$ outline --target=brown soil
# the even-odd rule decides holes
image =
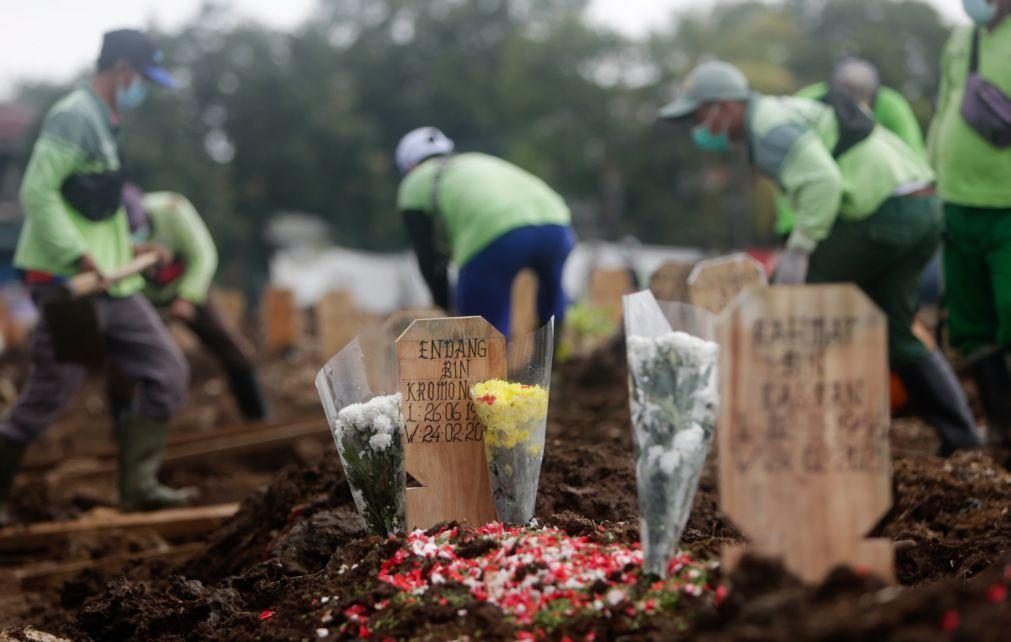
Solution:
[[[594,630],[598,639],[801,640],[999,640],[1011,626],[1009,599],[995,600],[1011,579],[1010,473],[1003,466],[1007,452],[960,454],[947,461],[930,455],[937,444],[925,426],[913,420],[899,420],[893,432],[895,505],[874,533],[896,541],[900,587],[885,587],[876,580],[841,569],[820,587],[805,587],[774,565],[754,559],[721,580],[731,588],[729,599],[718,608],[711,601],[699,600],[686,605],[687,619],[676,621],[662,614],[633,621],[619,617],[606,622],[573,619],[555,633],[575,640]],[[365,537],[335,453],[331,446],[312,464],[293,463],[264,487],[245,497],[239,515],[208,537],[206,550],[184,564],[136,564],[111,579],[87,573],[65,584],[58,595],[26,597],[12,625],[27,625],[75,639],[315,639],[321,627],[335,640],[349,606],[392,598],[397,591],[375,579],[379,566],[400,543]],[[561,366],[554,381],[548,445],[536,511],[543,521],[569,532],[625,542],[638,540],[637,510],[622,346],[616,342],[596,354]],[[418,604],[393,604],[374,625],[378,639],[516,639],[513,625],[496,607],[476,602],[462,587],[450,585],[429,593]],[[719,511],[712,464],[702,480],[683,544],[697,556],[716,557],[722,544],[741,536]],[[199,472],[214,483],[230,469],[216,462]],[[103,552],[121,546],[145,548],[144,542],[109,542]],[[956,636],[941,629],[959,618]]]

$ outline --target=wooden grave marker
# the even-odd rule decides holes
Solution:
[[[506,351],[504,336],[480,316],[444,319],[426,319],[414,321],[396,342],[400,389],[403,396],[402,409],[405,420],[405,464],[408,471],[423,487],[407,489],[406,510],[409,529],[428,528],[441,521],[456,520],[478,526],[498,519],[491,492],[484,442],[484,427],[478,418],[469,393],[470,386],[482,381],[506,376]]]
[[[591,274],[588,295],[588,299],[591,306],[604,310],[611,321],[616,324],[620,324],[622,317],[622,296],[635,292],[635,286],[628,268],[602,268],[593,270]]]
[[[723,557],[727,567],[734,567],[745,552],[781,559],[786,568],[807,582],[818,583],[836,566],[844,564],[867,569],[891,581],[894,576],[894,558],[890,540],[863,538],[891,506],[891,463],[888,438],[889,416],[886,317],[853,285],[757,288],[735,300],[720,320],[721,370],[721,413],[718,435],[721,510],[749,537],[751,545],[728,548]]]
[[[688,278],[688,285],[691,303],[718,315],[733,301],[736,296],[749,287],[767,285],[768,281],[762,265],[752,257],[743,253],[701,261],[695,266]]]
[[[651,276],[649,282],[649,289],[658,301],[690,302],[690,294],[688,286],[688,279],[696,263],[689,262],[665,261]]]
[[[268,352],[278,352],[296,347],[300,343],[301,325],[299,317],[300,313],[296,305],[293,291],[283,288],[267,287],[264,291],[261,306],[261,318],[263,337],[263,347]]]
[[[539,319],[537,308],[537,297],[539,284],[536,273],[529,268],[521,271],[513,281],[511,292],[511,307],[510,332],[513,338],[527,335],[532,333],[538,329]]]
[[[365,325],[365,317],[357,308],[350,292],[346,290],[332,290],[325,293],[317,302],[315,308],[315,325],[320,356],[328,360],[358,335]]]

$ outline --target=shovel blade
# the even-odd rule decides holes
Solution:
[[[105,343],[93,299],[88,298],[52,300],[42,303],[44,320],[50,336],[55,358],[59,362],[91,366],[100,364],[105,359]]]

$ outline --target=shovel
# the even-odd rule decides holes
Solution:
[[[90,272],[74,276],[64,283],[42,303],[43,317],[50,336],[55,358],[59,362],[91,366],[99,364],[105,359],[105,342],[95,306],[94,296],[104,290],[103,279],[98,273]],[[159,259],[157,253],[149,252],[138,255],[129,262],[103,276],[105,284],[112,284],[139,273],[157,264]]]

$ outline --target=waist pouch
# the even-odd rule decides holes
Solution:
[[[1011,147],[1011,99],[999,88],[981,77],[978,72],[980,32],[978,28],[973,32],[972,49],[970,59],[970,66],[961,107],[961,115],[974,131],[996,148],[1003,149]]]
[[[167,286],[182,277],[185,272],[185,262],[182,260],[177,260],[155,270],[147,276],[147,280],[156,286],[161,287]]]
[[[66,201],[77,211],[89,220],[96,222],[107,220],[115,214],[121,206],[122,192],[125,178],[122,170],[88,174],[75,174],[65,180],[61,187],[61,193]]]

